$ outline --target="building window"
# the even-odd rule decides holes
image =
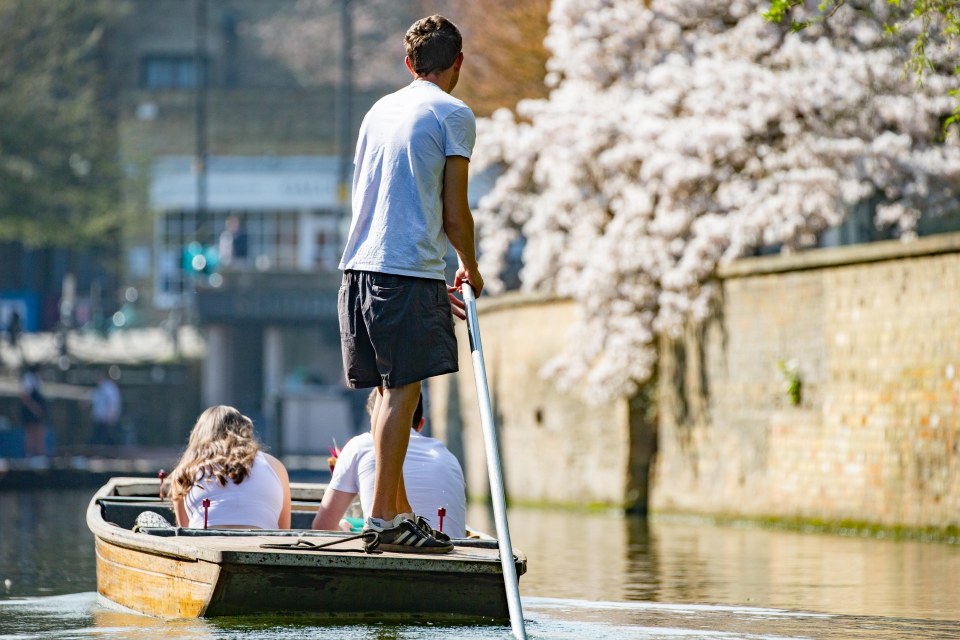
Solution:
[[[187,89],[197,87],[207,66],[206,60],[202,64],[198,75],[197,60],[191,55],[150,55],[141,59],[141,87],[152,89]]]
[[[206,213],[201,224],[193,210],[170,210],[159,214],[156,225],[158,266],[155,280],[157,304],[160,308],[178,306],[183,293],[191,291],[193,274],[184,262],[185,249],[190,243],[198,240],[203,243],[203,250],[212,252],[217,259],[217,270],[290,270],[299,268],[298,256],[300,231],[298,227],[299,213],[288,211],[220,211]],[[233,255],[221,260],[219,255],[228,246]]]
[[[166,211],[159,215],[156,221],[156,249],[157,263],[155,273],[155,302],[159,308],[168,308],[180,306],[183,293],[188,292],[189,274],[183,267],[183,254],[185,245],[197,237],[196,215],[193,211]]]
[[[294,212],[255,212],[237,214],[247,237],[248,266],[261,270],[285,270],[297,268],[298,242],[298,214]],[[218,221],[218,228],[225,228],[225,218]]]
[[[339,212],[330,210],[319,210],[312,218],[312,237],[312,245],[310,249],[311,254],[308,262],[314,269],[322,271],[332,271],[337,269],[342,251],[340,244],[339,228],[340,218]]]

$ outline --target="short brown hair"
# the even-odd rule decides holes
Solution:
[[[420,76],[445,70],[451,67],[462,50],[462,37],[457,27],[451,22],[441,15],[433,15],[416,21],[405,34],[405,50],[414,71]]]

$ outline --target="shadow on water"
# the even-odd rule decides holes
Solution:
[[[797,638],[831,640],[878,640],[925,639],[957,637],[958,625],[952,622],[860,616],[839,616],[750,607],[587,601],[532,597],[524,599],[526,628],[531,640],[571,640],[585,638],[619,638],[627,640],[701,639],[788,640]],[[335,624],[295,618],[273,619],[162,620],[114,610],[99,604],[95,593],[0,601],[0,631],[4,638],[101,638],[121,640],[157,640],[174,637],[189,640],[237,639],[296,640],[311,638],[350,640],[437,640],[450,637],[466,640],[511,637],[509,627],[363,624]]]
[[[623,521],[626,532],[627,547],[625,555],[626,573],[633,578],[625,585],[624,599],[634,601],[643,601],[654,600],[659,591],[659,573],[657,569],[657,559],[653,549],[649,523],[647,517],[624,517]]]

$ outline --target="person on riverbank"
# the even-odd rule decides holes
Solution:
[[[235,215],[231,215],[225,220],[224,229],[218,239],[218,257],[221,265],[225,267],[242,267],[246,262],[248,254],[248,238],[239,218]]]
[[[11,349],[16,350],[22,356],[22,349],[20,340],[22,332],[22,324],[20,315],[18,311],[14,310],[10,312],[9,318],[6,324],[6,335]]]
[[[411,431],[410,426],[424,379],[457,371],[458,362],[452,315],[463,317],[463,303],[453,293],[465,281],[479,294],[484,286],[475,255],[473,218],[467,200],[468,167],[476,136],[475,118],[468,106],[450,95],[457,83],[463,59],[461,35],[455,24],[436,14],[415,22],[405,34],[406,67],[415,79],[406,87],[379,100],[367,113],[361,125],[356,152],[351,225],[340,267],[344,274],[338,301],[345,378],[350,388],[379,388],[381,396],[372,433],[376,463],[373,496],[364,531],[378,531],[384,551],[448,553],[454,547],[419,526],[404,485],[403,466]],[[446,287],[444,269],[448,239],[459,261],[453,287]]]
[[[252,421],[233,407],[221,405],[208,408],[199,417],[190,435],[187,447],[170,476],[170,494],[178,526],[203,529],[205,521],[204,498],[210,500],[205,520],[208,527],[230,528],[290,529],[291,503],[288,472],[280,461],[263,451],[254,434]]]
[[[445,510],[442,531],[446,538],[463,538],[466,534],[465,520],[466,504],[465,482],[461,466],[456,458],[441,441],[421,434],[425,422],[421,395],[411,425],[410,439],[403,466],[403,474],[407,495],[421,528],[436,530],[442,528],[437,515],[439,507]],[[363,513],[367,517],[372,506],[376,461],[372,432],[366,432],[351,439],[339,453],[333,473],[312,525],[313,529],[336,530],[352,530],[351,524],[341,518],[359,493]],[[373,423],[382,396],[375,388],[370,394],[367,407]]]
[[[99,445],[114,446],[122,443],[119,430],[122,407],[122,397],[118,386],[106,371],[99,371],[98,376],[98,382],[95,388],[90,392],[89,401],[94,430],[90,440],[90,445]]]
[[[39,369],[36,364],[30,363],[24,367],[20,380],[20,392],[19,397],[20,417],[24,430],[24,452],[26,457],[47,456],[45,422],[47,410],[46,398],[42,389],[42,384],[39,374]]]

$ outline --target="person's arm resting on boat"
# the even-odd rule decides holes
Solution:
[[[336,530],[341,529],[340,522],[350,505],[356,497],[357,493],[350,493],[327,488],[324,493],[317,513],[312,524],[312,530]]]

